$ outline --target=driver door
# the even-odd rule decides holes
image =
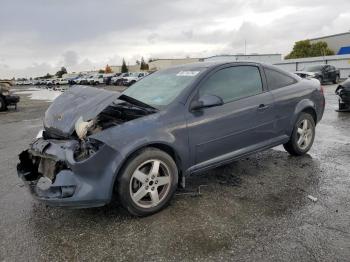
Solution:
[[[198,96],[209,94],[221,97],[225,101],[223,105],[188,112],[187,117],[187,124],[189,135],[190,145],[192,156],[196,165],[203,166],[209,165],[215,162],[236,156],[259,147],[263,143],[274,137],[274,105],[272,96],[265,88],[261,76],[259,67],[248,65],[242,65],[223,68],[211,74],[198,89]]]

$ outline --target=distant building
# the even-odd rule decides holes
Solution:
[[[110,66],[111,69],[113,73],[120,73],[121,71],[121,66]]]
[[[179,59],[156,59],[151,62],[148,63],[149,67],[149,70],[154,71],[168,68],[172,66],[185,64],[190,63],[192,63],[200,61],[200,59],[198,58],[181,58]]]
[[[140,65],[136,65],[138,64],[134,65],[127,65],[129,73],[130,72],[139,72],[143,70],[140,70]],[[117,65],[119,66],[110,66],[111,69],[113,73],[121,73],[121,66]]]
[[[262,62],[272,64],[282,61],[282,55],[280,54],[252,54],[246,55],[242,54],[238,54],[236,55],[218,55],[206,58],[202,58],[201,61],[206,61],[204,62],[213,61],[233,62],[238,61],[251,61]]]
[[[272,64],[282,61],[282,54],[251,54],[249,55],[220,55],[204,58],[185,58],[171,59],[173,58],[165,59],[156,59],[148,63],[150,71],[155,71],[159,70],[166,69],[173,66],[205,61],[251,61],[264,62]],[[131,65],[133,66],[128,66],[129,72],[136,72],[141,71],[139,65]],[[111,66],[112,71],[115,73],[121,72],[121,66]]]
[[[343,33],[337,34],[310,39],[309,39],[311,43],[316,43],[320,41],[327,42],[328,46],[335,54],[339,55],[346,54],[350,54],[350,32],[347,32]]]

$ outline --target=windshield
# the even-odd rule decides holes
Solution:
[[[171,103],[179,94],[183,90],[197,78],[199,74],[204,68],[187,69],[175,68],[164,70],[156,72],[148,76],[137,82],[123,92],[123,94],[138,100],[155,108],[159,109],[163,108]]]
[[[323,67],[323,65],[315,65],[313,66],[305,67],[304,71],[313,72],[321,71]]]

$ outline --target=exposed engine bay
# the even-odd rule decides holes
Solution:
[[[121,103],[113,103],[105,109],[94,119],[90,121],[91,125],[84,125],[87,129],[87,135],[94,134],[100,131],[111,127],[116,126],[121,124],[150,114],[155,112],[155,110],[146,109],[141,107],[135,106],[127,102]]]
[[[121,103],[113,103],[101,112],[95,119],[85,122],[80,118],[77,120],[75,127],[75,132],[76,136],[80,139],[79,146],[75,151],[74,158],[75,156],[76,161],[80,161],[89,157],[96,152],[101,144],[99,141],[89,139],[85,140],[87,136],[95,134],[101,131],[124,123],[150,114],[156,112],[156,110],[150,109],[146,109],[141,107],[135,106],[127,102]]]

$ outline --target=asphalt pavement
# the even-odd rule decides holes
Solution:
[[[24,150],[42,127],[42,118],[50,102],[30,100],[28,94],[22,94],[17,112],[13,109],[0,113],[0,261],[204,261],[350,261],[350,113],[336,113],[337,98],[334,94],[335,85],[326,85],[325,89],[326,95],[326,109],[322,122],[317,126],[315,144],[308,155],[301,157],[291,157],[280,147],[256,154],[222,167],[190,177],[185,191],[179,191],[167,209],[150,217],[136,218],[129,215],[116,202],[102,208],[74,210],[48,207],[33,200],[16,173],[16,165],[19,153]],[[308,195],[318,199],[311,200]]]

